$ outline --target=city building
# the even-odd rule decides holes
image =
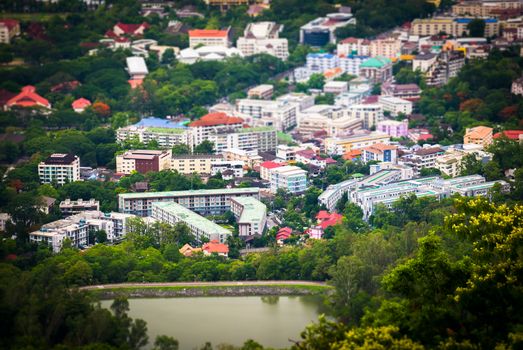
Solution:
[[[14,107],[37,108],[51,109],[51,105],[49,101],[43,97],[36,93],[36,87],[29,85],[22,88],[20,93],[15,96],[11,98],[5,103],[4,107],[7,111]]]
[[[300,28],[300,43],[316,47],[324,46],[329,43],[336,43],[335,29],[344,27],[350,24],[356,24],[356,20],[351,14],[341,13],[332,13],[324,17],[318,18],[308,23]]]
[[[402,99],[397,97],[383,95],[379,95],[378,102],[382,107],[384,112],[389,112],[391,116],[395,117],[401,114],[406,116],[411,114],[413,109],[413,103],[407,100]]]
[[[126,58],[127,70],[131,80],[141,80],[145,78],[149,72],[147,66],[143,57],[139,57],[135,56],[133,57],[128,57]]]
[[[354,149],[360,149],[378,143],[383,143],[388,144],[390,140],[390,136],[384,133],[378,132],[369,132],[343,137],[327,138],[324,143],[326,152],[329,154],[342,155],[349,152]]]
[[[116,130],[116,138],[118,143],[122,143],[128,140],[135,139],[140,142],[146,144],[153,140],[157,142],[160,148],[171,148],[178,144],[189,144],[189,133],[187,128],[185,125],[188,120],[184,120],[177,122],[165,119],[150,117],[143,119],[139,122],[133,125],[120,128]]]
[[[413,71],[419,70],[424,73],[427,72],[436,61],[438,57],[438,54],[432,53],[422,53],[417,55],[416,55],[412,62],[413,66],[412,67]]]
[[[419,174],[422,168],[435,168],[435,163],[437,158],[443,155],[446,152],[438,146],[433,147],[429,146],[417,150],[410,154],[403,155],[400,159],[401,164],[409,166],[414,169],[415,174]]]
[[[309,53],[306,57],[306,68],[313,73],[322,73],[330,69],[338,68],[340,64],[339,61],[339,57],[336,55],[328,53]]]
[[[211,241],[215,240],[222,243],[227,241],[227,237],[232,237],[232,232],[213,222],[180,204],[173,202],[157,202],[152,204],[152,211],[151,216],[158,221],[172,225],[174,225],[180,222],[186,224],[197,242],[207,241]]]
[[[179,249],[179,251],[182,255],[186,257],[190,257],[198,253],[202,253],[202,249],[200,248],[194,248],[188,244],[186,244]]]
[[[392,78],[392,61],[386,57],[378,56],[376,57],[372,57],[361,63],[360,67],[360,76],[365,78],[374,83],[382,83]]]
[[[359,55],[349,55],[345,56],[339,56],[339,66],[343,72],[350,75],[359,76],[360,74],[360,67],[362,63],[370,58],[369,56]]]
[[[349,56],[353,55],[358,56],[370,56],[370,41],[366,39],[350,37],[340,41],[337,45],[337,54],[340,56]]]
[[[236,48],[232,47],[220,46],[198,46],[195,48],[191,48],[191,47],[181,50],[177,56],[177,60],[182,63],[187,64],[193,64],[199,61],[221,61],[233,56],[243,57],[241,51]]]
[[[464,139],[464,144],[476,144],[485,147],[489,146],[492,142],[493,138],[493,129],[489,127],[481,126],[470,128],[466,128]]]
[[[49,156],[46,160],[39,163],[38,168],[38,172],[41,183],[46,184],[55,182],[60,185],[70,182],[79,181],[80,179],[80,159],[78,156],[71,154],[66,154],[56,153]]]
[[[399,84],[386,82],[381,85],[381,94],[387,96],[391,96],[413,102],[419,100],[422,90],[418,85],[413,83],[409,84]]]
[[[199,46],[218,46],[229,47],[232,45],[231,41],[231,37],[230,28],[223,30],[199,29],[189,30],[189,48],[196,48]]]
[[[72,103],[71,106],[75,112],[80,113],[84,112],[90,105],[91,107],[91,102],[87,99],[83,98],[79,98]]]
[[[280,189],[286,190],[290,193],[295,194],[300,194],[305,192],[307,188],[307,172],[299,167],[295,166],[285,166],[281,167],[278,167],[271,170],[270,189],[272,193],[276,193]]]
[[[230,209],[230,199],[237,197],[253,197],[259,200],[259,188],[225,188],[223,189],[199,190],[160,192],[128,193],[118,194],[118,207],[120,212],[138,215],[139,216],[147,216],[151,215],[153,202],[174,202],[186,207],[191,211],[195,211],[202,215],[218,215],[222,214]]]
[[[195,173],[201,175],[210,175],[212,170],[212,166],[213,162],[220,161],[223,159],[221,155],[215,154],[194,154],[190,155],[172,155],[170,169],[179,173],[188,175]]]
[[[72,200],[68,198],[60,202],[59,207],[61,213],[64,218],[71,215],[77,214],[84,211],[100,211],[100,202],[92,198],[88,200],[84,200],[80,198],[80,199],[72,201]]]
[[[200,145],[204,140],[209,140],[210,136],[218,133],[219,132],[230,132],[233,130],[242,128],[244,121],[242,118],[230,116],[225,113],[218,112],[214,113],[210,113],[203,116],[199,119],[190,123],[189,126],[191,138],[190,141],[193,146]]]
[[[237,47],[245,57],[263,53],[274,56],[282,60],[286,60],[289,56],[288,47],[288,40],[284,38],[279,38],[279,33],[283,30],[283,26],[275,23],[276,22],[260,22],[248,24],[244,32],[244,36],[239,38],[237,41]]]
[[[0,19],[0,43],[5,44],[10,44],[13,38],[16,36],[20,35],[20,25],[19,21],[12,19]]]
[[[150,171],[157,172],[164,170],[169,170],[171,166],[171,158],[172,154],[171,150],[129,150],[116,156],[116,172],[123,174],[128,175],[134,172],[145,174]]]
[[[267,100],[271,100],[273,93],[274,89],[273,85],[267,84],[262,84],[248,90],[247,94],[249,99],[258,98],[258,99]]]
[[[384,133],[389,135],[389,136],[397,138],[402,137],[408,137],[408,120],[404,119],[406,120],[401,121],[389,120],[384,120],[377,123],[376,130]]]
[[[336,213],[330,213],[324,210],[320,210],[316,216],[317,221],[316,225],[311,227],[306,233],[312,239],[321,239],[323,235],[326,228],[337,225],[342,223],[343,219],[343,215]]]
[[[520,77],[512,82],[511,89],[511,93],[515,95],[518,95],[523,96],[523,77]]]
[[[286,102],[288,101],[278,99],[274,101],[270,100],[244,99],[238,99],[236,102],[236,109],[238,113],[253,117],[253,125],[271,126],[280,131],[284,131],[297,125],[296,117],[299,110],[299,104],[295,102]]]
[[[378,38],[371,41],[369,48],[371,57],[385,57],[391,59],[396,59],[400,56],[401,52],[401,40],[391,37],[386,38]]]
[[[381,143],[378,143],[371,146],[366,147],[362,149],[362,153],[363,157],[362,158],[364,162],[376,161],[383,162],[389,162],[395,164],[397,161],[397,146],[389,145]]]
[[[237,221],[240,237],[246,237],[256,235],[260,236],[263,235],[266,226],[267,218],[267,206],[255,198],[249,197],[239,197],[231,199],[231,210],[235,216]]]
[[[340,94],[348,91],[348,83],[343,81],[330,81],[325,84],[323,89],[324,93]]]
[[[128,219],[134,217],[133,215],[118,213],[103,213],[99,211],[83,211],[83,212],[43,225],[39,230],[29,233],[29,242],[46,244],[50,246],[54,252],[60,252],[64,240],[68,239],[73,247],[83,249],[94,242],[89,242],[89,232],[104,230],[106,232],[108,242],[115,242],[121,240],[126,234],[128,230]]]
[[[298,109],[301,110],[308,108],[314,105],[315,103],[315,97],[304,93],[300,93],[292,92],[293,93],[286,94],[281,96],[276,99],[276,101],[281,102],[288,104],[295,103],[298,105]]]
[[[383,109],[382,104],[372,103],[370,104],[358,104],[352,105],[348,107],[347,112],[353,120],[361,121],[363,128],[368,130],[376,126],[378,122],[382,121],[384,118]]]
[[[242,161],[238,161],[216,160],[211,165],[211,175],[214,176],[221,173],[223,179],[226,180],[242,177],[245,175],[244,164]]]
[[[431,65],[426,73],[426,84],[429,86],[441,86],[447,84],[450,79],[457,76],[462,67],[465,65],[465,59],[463,51],[442,51],[432,65]]]
[[[270,126],[262,126],[258,127],[245,127],[227,131],[228,130],[222,130],[217,133],[210,134],[207,139],[214,144],[214,147],[217,152],[221,152],[226,149],[234,148],[244,150],[273,151],[275,150],[278,142],[276,129]]]
[[[263,180],[270,181],[272,176],[272,170],[281,167],[286,166],[287,164],[283,162],[266,161],[262,163],[261,163],[259,168],[260,170],[260,178]],[[295,158],[291,159],[295,161]]]
[[[358,180],[354,179],[350,179],[337,184],[329,185],[326,190],[322,192],[318,198],[319,205],[324,205],[329,211],[333,211],[341,198],[348,192],[358,186]]]
[[[261,0],[204,0],[204,3],[209,6],[218,6],[223,11],[230,9],[231,7],[245,5],[243,6],[248,5],[253,3],[258,4],[264,2]]]
[[[258,150],[243,150],[235,148],[227,148],[222,151],[223,159],[229,161],[242,161],[247,168],[253,169],[258,168],[263,161],[263,157],[258,154]]]
[[[145,31],[151,26],[146,22],[139,24],[128,24],[119,22],[114,25],[112,30],[108,30],[105,34],[106,37],[113,38],[124,37],[143,36]]]
[[[504,130],[506,131],[499,132],[493,135],[493,139],[498,139],[504,137],[508,138],[508,139],[521,142],[523,141],[523,130]]]
[[[435,17],[433,18],[417,19],[413,20],[411,24],[410,35],[423,37],[426,36],[440,35],[438,34],[443,33],[457,37],[469,36],[468,24],[475,18],[471,17],[453,18],[455,17]],[[495,18],[482,18],[485,22],[485,37],[491,37],[499,35],[500,29],[499,21]]]

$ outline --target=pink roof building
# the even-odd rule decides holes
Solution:
[[[288,239],[292,234],[292,228],[288,227],[282,227],[284,228],[280,228],[276,236],[276,240],[282,244],[284,240]]]
[[[72,103],[72,107],[75,112],[80,113],[84,111],[87,107],[91,106],[92,103],[87,99],[83,98],[79,98]]]
[[[287,163],[281,162],[283,163],[279,163],[271,161],[266,161],[260,164],[260,175],[261,179],[268,181],[270,181],[271,175],[271,170],[274,169],[287,165]]]
[[[8,100],[6,104],[6,108],[9,109],[13,107],[42,107],[50,109],[51,105],[48,100],[41,96],[37,94],[34,86],[29,85],[22,88],[21,92],[17,95]]]

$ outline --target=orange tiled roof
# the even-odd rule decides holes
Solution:
[[[228,31],[226,30],[212,30],[200,29],[197,29],[193,30],[189,30],[189,37],[214,37],[218,38],[219,37],[227,37],[228,35]]]
[[[30,85],[23,87],[21,93],[15,96],[9,100],[6,104],[8,106],[14,106],[31,107],[37,105],[43,106],[49,108],[51,107],[49,101],[36,93],[35,90],[36,90],[34,86]]]
[[[226,113],[218,112],[210,113],[193,122],[188,125],[191,127],[203,127],[207,126],[228,125],[241,124],[245,121],[241,118],[228,116]]]
[[[478,138],[484,138],[488,136],[492,131],[493,129],[489,127],[481,126],[476,126],[478,127],[470,128],[467,133],[466,131],[466,135],[467,137]]]
[[[228,245],[220,243],[216,240],[204,244],[202,248],[202,250],[208,253],[218,253],[227,254],[229,251]]]

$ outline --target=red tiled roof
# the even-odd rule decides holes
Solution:
[[[352,43],[350,44],[354,43],[357,43],[359,39],[354,37],[349,37],[347,38],[342,40],[341,43],[343,44]]]
[[[15,27],[19,25],[19,21],[12,19],[0,19],[0,25],[4,25],[10,30],[11,30]]]
[[[83,98],[79,98],[72,103],[72,108],[75,109],[80,109],[85,108],[91,105],[91,102],[87,99]]]
[[[284,228],[280,228],[276,236],[276,239],[279,240],[281,239],[284,240],[288,238],[292,235],[292,229],[289,227],[282,227]]]
[[[15,96],[9,100],[6,104],[8,106],[16,106],[29,107],[37,105],[40,105],[45,107],[50,108],[51,106],[48,100],[39,95],[35,91],[35,87],[30,85],[23,87],[21,93]]]
[[[220,243],[216,240],[204,244],[202,248],[203,251],[210,253],[218,253],[227,254],[229,251],[228,245]]]
[[[222,37],[227,37],[228,35],[228,30],[212,30],[200,29],[196,29],[194,30],[190,30],[188,31],[189,35],[189,37],[217,37],[215,38]]]
[[[326,164],[335,164],[338,162],[332,158],[328,157],[330,158],[326,158],[325,160]]]
[[[330,218],[331,214],[324,210],[320,210],[316,216],[316,219],[326,219]]]
[[[379,143],[377,144],[376,144],[363,148],[366,152],[367,151],[375,153],[377,152],[381,152],[381,153],[386,150],[396,150],[397,148],[396,146],[383,144],[384,143]]]
[[[132,80],[128,80],[129,85],[130,83],[131,89],[134,89],[142,85],[143,81],[143,79],[130,79]]]
[[[521,134],[522,135],[523,134],[523,130],[505,130],[505,131],[494,134],[493,138],[497,139],[502,137],[501,136],[503,135],[510,139],[515,140],[519,140]]]
[[[145,28],[143,29],[148,29],[150,25],[146,22],[144,22],[140,24],[127,24],[119,22],[114,26],[122,30],[125,34],[133,34],[143,26]]]
[[[280,167],[286,165],[285,163],[278,163],[271,161],[266,161],[260,164],[260,168],[263,167],[263,168],[272,169]]]
[[[319,222],[319,226],[323,229],[325,229],[328,227],[336,225],[341,223],[343,218],[344,217],[340,214],[334,213],[329,213],[325,211],[320,211],[316,217],[320,223]]]
[[[214,113],[210,113],[193,122],[188,125],[191,127],[202,127],[207,126],[228,125],[241,124],[245,121],[241,118],[228,116],[227,114],[220,112],[216,112]]]

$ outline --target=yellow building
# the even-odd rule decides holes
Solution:
[[[368,134],[354,135],[348,137],[342,138],[329,138],[325,139],[325,149],[328,154],[333,154],[342,155],[354,149],[359,149],[380,143],[388,144],[390,140],[390,136],[384,133],[378,132],[372,132]]]
[[[211,174],[212,166],[214,162],[222,160],[222,155],[211,155],[203,154],[201,155],[185,155],[173,156],[171,160],[171,170],[176,171],[182,174],[191,174],[195,173],[200,174]]]
[[[481,126],[471,128],[467,128],[464,137],[464,144],[476,144],[485,147],[489,146],[492,142],[493,136],[493,129],[489,127]]]

